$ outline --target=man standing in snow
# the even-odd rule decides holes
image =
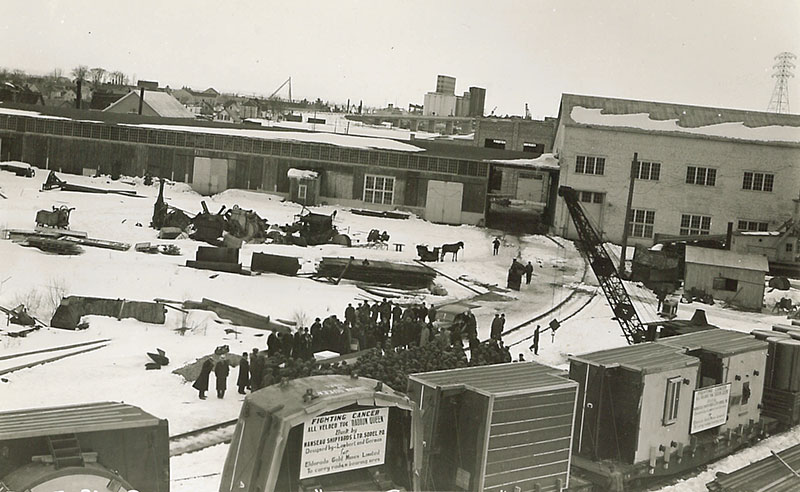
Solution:
[[[530,285],[532,275],[534,270],[532,265],[530,261],[529,260],[527,264],[525,267],[526,285]]]
[[[499,252],[500,242],[499,238],[496,237],[493,242],[493,256],[499,255],[498,254]]]
[[[501,320],[499,314],[495,314],[495,316],[491,324],[490,334],[490,338],[495,340],[499,340],[502,332]]]
[[[258,391],[261,387],[261,382],[263,377],[264,365],[264,359],[260,356],[257,348],[253,348],[250,363],[250,384],[251,392]]]
[[[214,367],[214,371],[216,378],[216,385],[217,397],[221,399],[224,395],[227,385],[227,378],[230,371],[228,363],[224,354]]]
[[[237,382],[238,389],[238,393],[243,395],[246,394],[245,389],[249,386],[250,382],[249,367],[248,356],[247,352],[244,352],[240,361],[239,372]]]
[[[356,311],[350,302],[344,312],[345,322],[351,329],[355,327],[356,317]]]
[[[530,350],[533,350],[535,355],[538,355],[539,344],[540,332],[540,325],[537,325],[534,332],[533,337],[533,342],[531,346],[530,345]]]
[[[209,389],[209,382],[210,374],[213,368],[213,364],[210,357],[205,359],[201,368],[201,372],[193,384],[193,387],[199,391],[199,399],[206,400],[205,392]]]

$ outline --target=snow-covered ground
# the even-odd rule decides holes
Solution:
[[[247,276],[191,269],[184,266],[202,244],[191,240],[159,241],[155,230],[148,228],[158,187],[143,185],[140,179],[111,180],[60,174],[69,183],[135,191],[144,197],[39,190],[48,172],[39,169],[33,179],[0,171],[0,221],[0,229],[33,229],[36,211],[62,205],[75,207],[70,219],[70,229],[87,232],[89,237],[131,243],[176,244],[182,251],[179,257],[85,247],[81,256],[56,256],[0,240],[0,305],[9,308],[23,302],[39,317],[47,322],[55,308],[52,299],[60,294],[143,300],[162,298],[180,300],[209,298],[275,318],[293,320],[307,327],[317,316],[342,315],[347,304],[372,297],[347,280],[336,286],[304,278],[267,274]],[[339,208],[334,224],[354,239],[354,248],[329,245],[306,248],[272,244],[244,245],[239,258],[247,268],[253,251],[299,256],[303,272],[311,272],[322,256],[340,256],[410,262],[416,258],[415,244],[439,245],[462,240],[465,245],[457,261],[431,264],[451,277],[462,277],[481,293],[489,290],[476,284],[497,285],[507,301],[474,301],[475,293],[439,275],[436,281],[448,291],[446,296],[420,295],[417,299],[437,305],[464,299],[475,305],[480,339],[488,338],[490,322],[495,313],[505,313],[507,330],[546,313],[541,319],[504,336],[515,360],[521,352],[528,359],[566,369],[567,356],[626,344],[595,279],[570,241],[542,236],[504,237],[499,256],[491,255],[492,239],[501,233],[479,227],[435,225],[415,217],[405,220],[364,217]],[[72,331],[45,328],[18,339],[5,336],[0,325],[0,356],[106,338],[110,340],[104,348],[0,376],[0,407],[4,410],[100,401],[125,401],[168,421],[172,435],[237,417],[243,400],[235,391],[236,367],[231,372],[226,398],[201,401],[189,383],[171,371],[212,352],[216,346],[227,344],[234,354],[267,345],[264,331],[235,326],[237,333],[225,333],[231,326],[211,313],[194,311],[185,319],[182,314],[169,309],[165,326],[91,315],[88,330]],[[214,212],[222,205],[252,209],[271,223],[291,223],[302,207],[268,194],[233,189],[212,197],[200,197],[186,185],[178,183],[165,188],[167,203],[191,212],[199,211],[203,199]],[[217,490],[227,445],[222,444],[172,459],[172,491],[200,492]],[[710,322],[725,328],[747,331],[786,321],[781,315],[743,313],[715,306],[681,304],[678,315],[689,318],[696,307],[705,309]],[[513,256],[536,266],[533,281],[519,292],[504,290],[507,269]],[[628,284],[638,311],[645,321],[655,319],[655,297],[644,288]],[[528,349],[535,324],[547,325],[552,318],[563,322],[555,337],[542,336],[538,358]],[[370,229],[386,230],[391,237],[388,251],[362,247]],[[161,347],[172,362],[163,370],[145,371],[146,353]],[[738,463],[760,457],[757,447],[737,455]],[[690,491],[710,480],[706,477],[682,482]],[[17,364],[15,359],[0,360],[0,371]],[[769,307],[785,293],[769,293]],[[325,206],[314,210],[331,214],[337,207]],[[405,244],[403,252],[396,252],[393,243]],[[183,336],[174,328],[191,327]],[[795,432],[785,442],[800,440]]]

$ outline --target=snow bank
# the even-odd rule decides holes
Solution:
[[[303,170],[292,168],[290,168],[287,173],[288,178],[293,179],[316,179],[319,175],[317,172],[309,170]]]
[[[496,160],[486,160],[489,162],[503,164],[509,164],[538,169],[543,169],[558,170],[559,168],[558,160],[550,153],[545,153],[536,158],[530,159],[518,159]]]

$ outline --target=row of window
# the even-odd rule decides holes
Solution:
[[[637,209],[632,209],[629,222],[629,229],[631,237],[648,238],[653,238],[655,216],[655,211],[651,210]],[[705,235],[710,234],[711,226],[711,217],[706,215],[692,214],[682,214],[680,222],[680,235]],[[768,222],[753,221],[745,220],[738,220],[737,225],[737,229],[741,231],[768,231]]]
[[[775,176],[771,173],[745,171],[743,174],[742,189],[747,190],[772,192]],[[703,186],[715,186],[717,172],[715,168],[692,166],[687,166],[685,183]],[[596,156],[576,155],[575,174],[603,175],[605,168],[605,158]],[[661,173],[661,166],[660,162],[639,161],[634,170],[635,179],[659,181]]]

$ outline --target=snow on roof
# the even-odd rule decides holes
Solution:
[[[539,169],[549,169],[558,170],[559,168],[558,160],[551,153],[545,153],[536,158],[530,159],[517,159],[495,160],[488,160],[488,162],[503,164],[507,164],[521,167],[525,167]]]
[[[703,137],[766,142],[776,142],[796,144],[800,143],[800,116],[792,114],[783,114],[744,110],[696,106],[648,101],[643,101],[571,94],[563,94],[560,111],[560,120],[567,125],[590,125],[602,127],[627,128],[642,131],[690,134]]]
[[[622,115],[604,114],[602,109],[576,107],[572,108],[570,115],[575,122],[585,124],[612,127],[618,127],[657,131],[676,132],[736,139],[770,142],[783,142],[800,143],[800,127],[778,126],[769,126],[753,128],[745,126],[743,122],[735,122],[723,123],[695,128],[680,127],[677,119],[663,120],[653,120],[648,113],[642,113]]]
[[[199,126],[190,126],[159,124],[143,124],[133,125],[129,124],[125,126],[183,131],[199,133],[206,133],[264,139],[269,140],[295,141],[311,143],[330,144],[342,147],[365,149],[373,149],[392,150],[410,152],[420,152],[426,150],[416,146],[388,139],[326,133],[316,133],[243,129],[235,128],[223,128]]]
[[[4,114],[22,116],[42,118],[46,119],[63,120],[69,120],[69,118],[55,116],[45,115],[41,113],[35,111],[31,111],[0,107],[0,113]]]
[[[766,257],[758,255],[738,253],[726,250],[696,247],[687,245],[685,252],[685,263],[690,263],[742,269],[749,270],[761,271],[765,272],[769,270]]]
[[[318,173],[314,171],[309,170],[305,170],[290,168],[287,173],[288,178],[293,179],[315,179],[318,177]]]

